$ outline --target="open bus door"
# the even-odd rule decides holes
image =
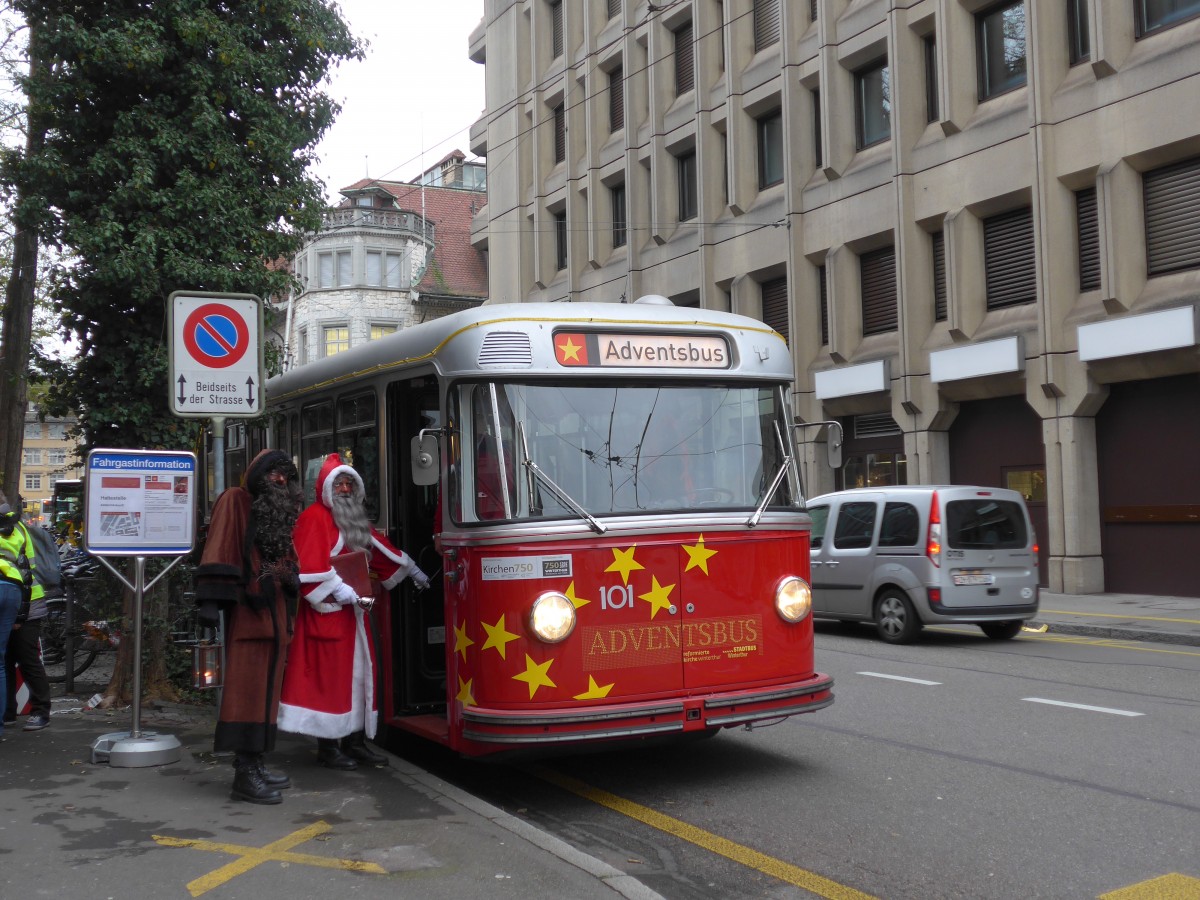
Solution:
[[[434,543],[436,511],[439,497],[437,484],[416,485],[411,476],[411,438],[424,428],[441,426],[437,380],[430,375],[389,384],[386,397],[389,447],[387,477],[390,539],[409,554],[430,578],[430,588],[418,593],[403,583],[394,589],[398,592],[396,602],[392,604],[387,636],[383,642],[391,651],[390,666],[384,669],[391,682],[382,688],[381,723],[391,717],[435,713],[443,716],[446,698],[446,641],[453,636],[453,626],[446,623],[443,605],[442,561]]]

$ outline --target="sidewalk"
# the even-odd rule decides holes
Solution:
[[[1040,611],[1036,618],[1027,624],[1034,629],[1046,625],[1049,632],[1115,639],[1156,642],[1200,646],[1200,597],[1188,598],[1122,594],[1068,595],[1042,591],[1040,598]]]
[[[81,696],[57,697],[50,726],[41,732],[22,733],[23,718],[7,726],[0,750],[0,851],[6,859],[1,880],[4,897],[186,898],[199,896],[261,900],[346,897],[387,898],[414,896],[443,900],[483,896],[524,900],[534,896],[643,900],[659,897],[635,879],[392,755],[389,767],[338,773],[315,765],[315,742],[285,734],[268,764],[289,774],[293,784],[280,805],[266,806],[230,800],[231,761],[211,755],[212,709],[178,706],[142,710],[141,732],[174,735],[184,745],[180,762],[126,769],[92,761],[92,744],[102,735],[131,730],[130,711],[84,710]]]

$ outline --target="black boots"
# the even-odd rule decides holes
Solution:
[[[388,758],[371,750],[366,746],[365,731],[358,731],[342,739],[341,746],[342,753],[351,758],[366,765],[379,767],[388,765]]]
[[[257,759],[257,764],[258,770],[263,780],[268,786],[280,790],[290,788],[291,784],[289,777],[284,772],[274,772],[266,768],[263,756],[259,755]]]
[[[358,763],[354,758],[342,752],[336,739],[318,738],[317,742],[318,746],[317,759],[318,764],[336,770],[349,771],[357,769]]]
[[[278,789],[268,784],[263,775],[261,754],[237,754],[234,761],[235,775],[231,793],[232,799],[262,804],[279,804],[283,799]]]

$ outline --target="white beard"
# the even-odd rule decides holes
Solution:
[[[330,507],[333,519],[344,539],[346,550],[371,549],[371,535],[370,524],[361,498],[355,492],[349,495],[334,493]]]

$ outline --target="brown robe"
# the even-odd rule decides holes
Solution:
[[[299,585],[294,551],[264,572],[262,556],[255,542],[250,493],[242,486],[227,489],[215,504],[201,563],[196,572],[196,603],[215,600],[225,616],[225,668],[224,685],[214,740],[214,751],[254,754],[269,752],[275,747],[280,690],[292,631]]]

